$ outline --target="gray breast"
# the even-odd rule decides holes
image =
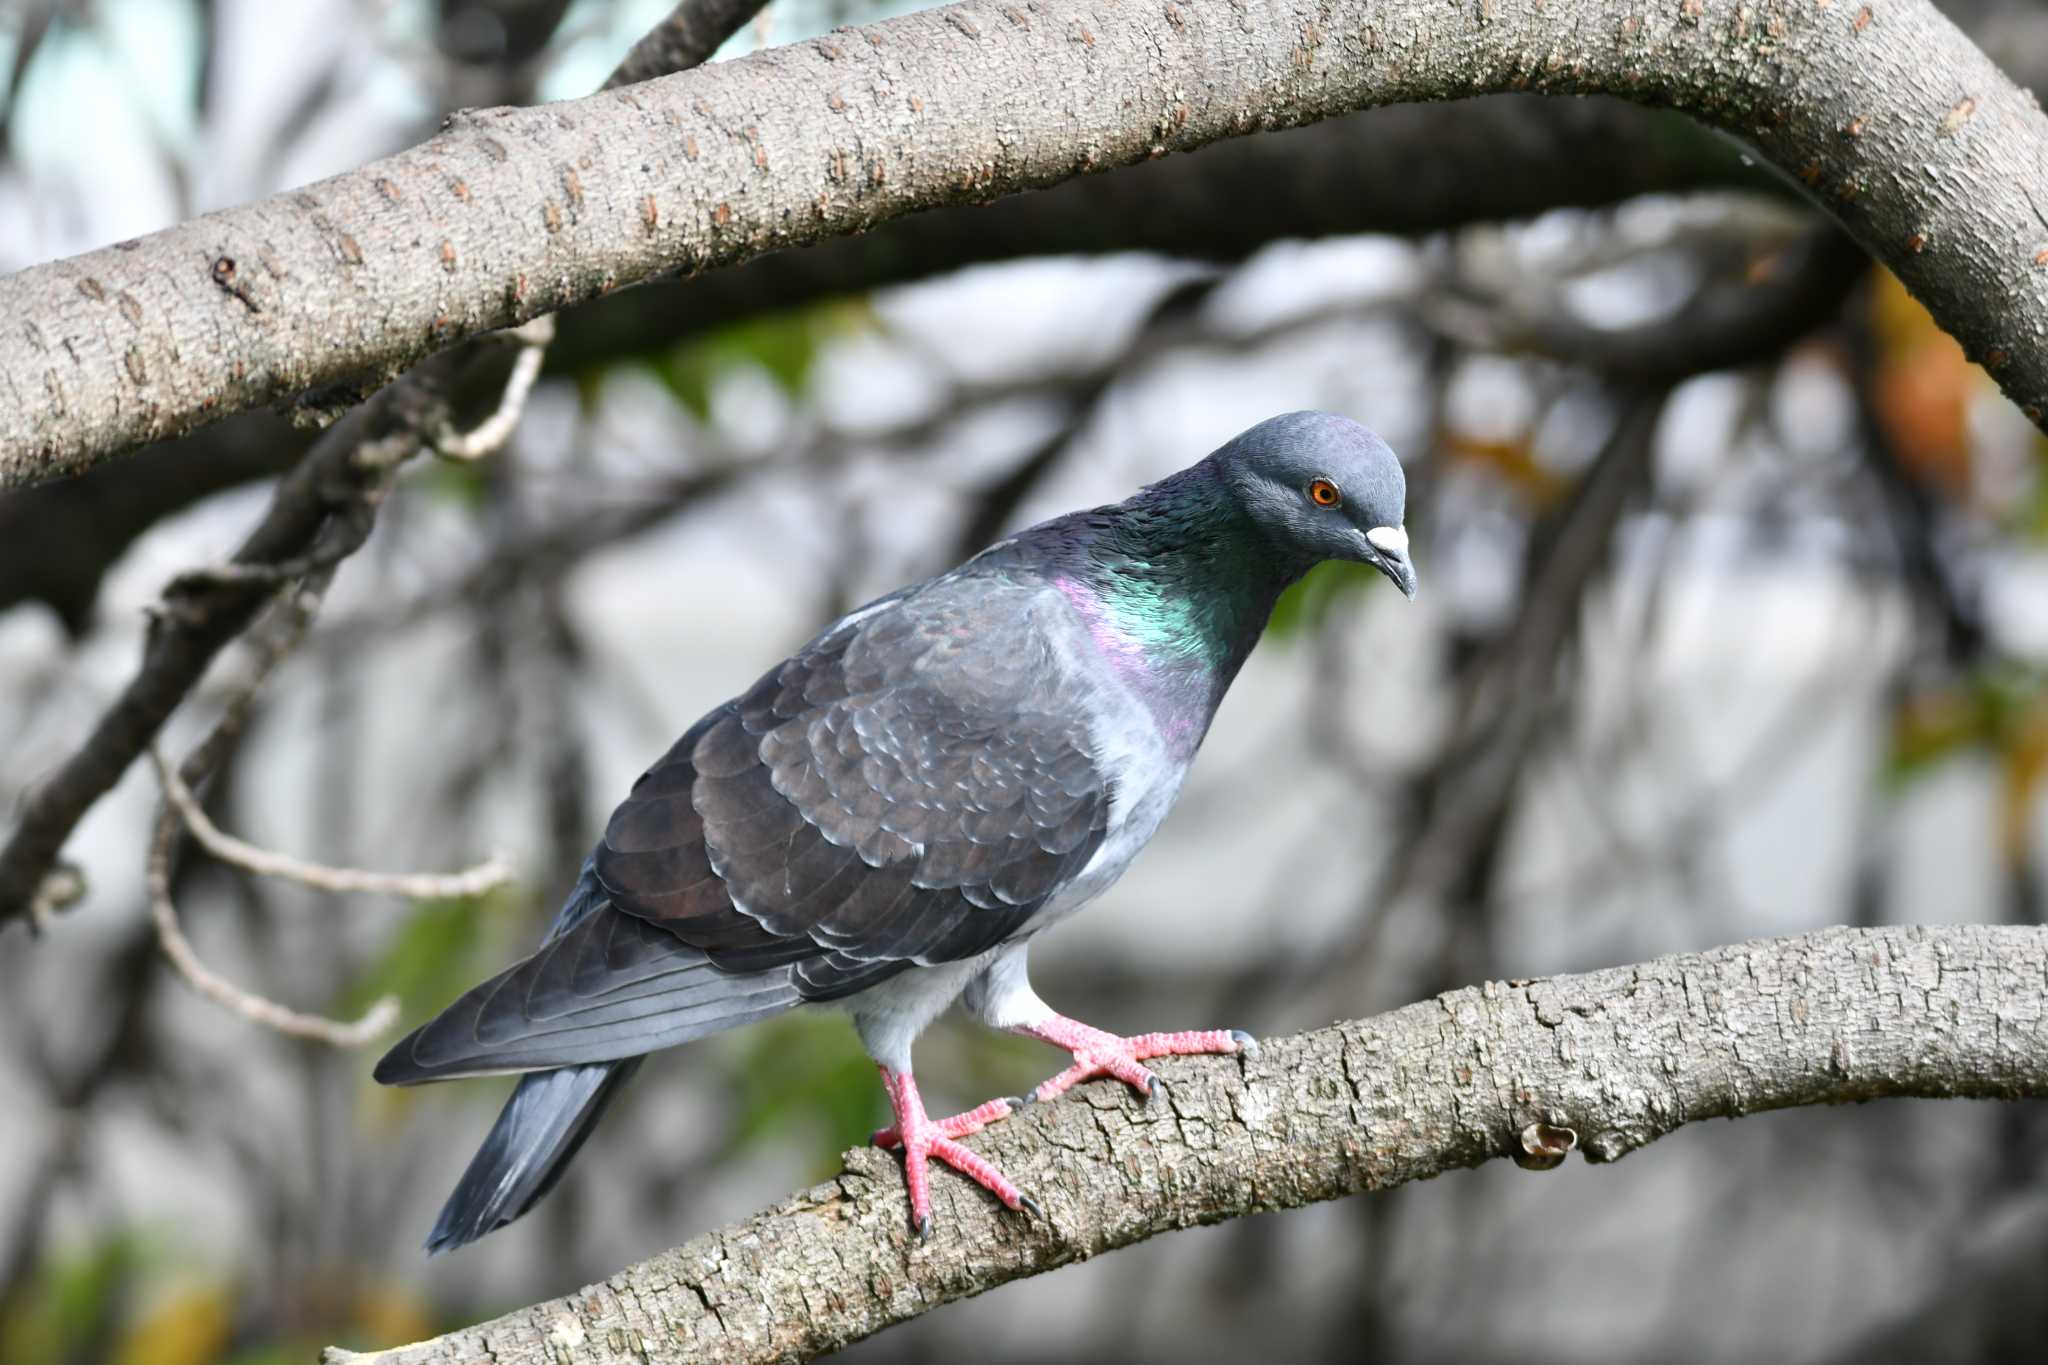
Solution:
[[[1077,877],[1034,917],[1026,932],[1032,936],[1076,911],[1112,886],[1153,836],[1178,797],[1193,756],[1176,754],[1162,735],[1154,711],[1101,656],[1083,621],[1062,600],[1063,612],[1047,614],[1062,624],[1050,627],[1063,688],[1086,714],[1093,755],[1113,785],[1105,839]]]

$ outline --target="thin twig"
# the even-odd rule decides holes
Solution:
[[[59,863],[45,877],[29,903],[28,916],[32,932],[39,934],[54,920],[55,916],[83,897],[87,886],[82,871],[73,864]]]
[[[206,814],[197,799],[163,755],[159,746],[151,745],[150,752],[166,797],[197,842],[216,858],[255,874],[290,881],[319,890],[335,893],[369,893],[418,900],[468,899],[482,895],[511,881],[512,870],[501,854],[494,852],[486,861],[456,873],[387,873],[318,864],[257,847],[218,828]]]
[[[457,461],[474,461],[495,452],[508,440],[520,419],[529,394],[540,373],[547,347],[555,335],[554,314],[541,316],[505,335],[520,342],[521,348],[495,412],[469,432],[461,433],[444,424],[433,443],[433,451],[441,458]]]
[[[296,1011],[240,988],[206,967],[198,958],[180,926],[171,890],[171,854],[181,827],[177,813],[168,803],[159,814],[149,849],[146,880],[153,919],[161,949],[180,975],[199,993],[245,1019],[285,1035],[346,1048],[358,1047],[387,1030],[399,1018],[400,1006],[396,996],[383,996],[353,1023]]]
[[[210,833],[219,834],[192,800],[188,783],[200,781],[214,770],[247,721],[253,701],[273,671],[303,639],[333,574],[330,568],[282,598],[277,617],[253,636],[257,662],[229,699],[209,734],[187,757],[180,771],[174,771],[154,744],[149,745],[168,799],[159,811],[151,837],[146,864],[146,882],[156,934],[164,955],[195,990],[241,1017],[287,1035],[344,1047],[356,1047],[388,1029],[398,1016],[398,1001],[388,996],[378,1001],[358,1020],[343,1022],[296,1011],[236,986],[203,965],[181,929],[171,887],[171,864],[182,819],[211,848],[178,800],[181,794]]]

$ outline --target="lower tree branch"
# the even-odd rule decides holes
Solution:
[[[1470,987],[1385,1014],[1267,1043],[1255,1058],[1175,1059],[1169,1103],[1148,1110],[1114,1085],[1093,1085],[997,1125],[970,1141],[1045,1205],[1046,1223],[1009,1214],[964,1181],[940,1178],[933,1190],[939,1233],[923,1245],[908,1235],[897,1163],[874,1148],[851,1151],[841,1177],[570,1295],[441,1338],[367,1356],[331,1347],[322,1361],[410,1365],[488,1359],[504,1365],[589,1359],[751,1362],[807,1360],[946,1303],[1182,1227],[1374,1191],[1510,1155],[1541,1169],[1575,1147],[1593,1161],[1612,1161],[1690,1122],[1794,1106],[1899,1097],[2048,1097],[2048,928],[1967,925],[1824,930],[1575,975]]]

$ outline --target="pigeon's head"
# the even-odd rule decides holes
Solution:
[[[1408,537],[1404,525],[1405,479],[1397,458],[1384,440],[1353,420],[1324,412],[1300,411],[1273,417],[1241,433],[1212,457],[1246,512],[1275,541],[1310,560],[1343,559],[1368,563],[1383,572],[1410,598],[1415,595],[1418,580],[1408,554]]]

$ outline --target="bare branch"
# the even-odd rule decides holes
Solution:
[[[605,84],[604,90],[637,84],[671,73],[691,69],[709,60],[715,51],[766,7],[767,0],[680,0],[670,15],[640,38]]]
[[[1860,6],[1658,7],[1616,18],[1595,0],[1504,0],[1479,8],[1418,1],[1273,4],[1248,10],[1043,0],[1035,12],[975,0],[561,104],[460,113],[424,145],[310,187],[0,280],[0,313],[34,323],[0,330],[0,486],[80,471],[135,445],[309,390],[362,391],[445,346],[659,275],[727,266],[941,204],[979,201],[1258,129],[1307,122],[1366,106],[1525,88],[1548,94],[1608,93],[1673,107],[1753,140],[1766,158],[1811,186],[1860,243],[1890,266],[2037,421],[2048,421],[2048,220],[2028,197],[2048,156],[2048,117],[1926,0],[1897,0],[1876,17]],[[1018,88],[1060,93],[1020,101]]]
[[[465,434],[445,425],[432,443],[436,456],[455,461],[474,461],[495,452],[508,440],[522,415],[527,398],[540,373],[546,351],[555,334],[555,316],[547,314],[505,335],[520,340],[518,356],[496,409],[484,421]]]
[[[919,1245],[904,1226],[900,1169],[888,1155],[858,1148],[841,1177],[568,1296],[427,1342],[365,1356],[331,1348],[324,1361],[416,1365],[483,1359],[514,1365],[563,1359],[585,1340],[650,1364],[716,1359],[729,1365],[807,1360],[949,1302],[1182,1227],[1382,1189],[1515,1154],[1543,1165],[1574,1147],[1596,1163],[1615,1160],[1690,1122],[1793,1106],[1898,1097],[2048,1097],[2048,930],[2034,925],[1822,930],[1577,975],[1466,988],[1380,1016],[1264,1043],[1257,1059],[1179,1059],[1167,1065],[1171,1103],[1147,1108],[1113,1085],[1094,1085],[988,1129],[969,1141],[1044,1203],[1048,1223],[1009,1214],[964,1180],[937,1183],[939,1236]]]
[[[171,857],[180,828],[177,816],[168,806],[158,818],[149,849],[146,878],[151,910],[160,947],[175,969],[196,991],[245,1019],[285,1035],[345,1048],[358,1047],[388,1030],[399,1018],[400,1004],[395,995],[380,998],[356,1021],[345,1022],[294,1010],[247,991],[218,975],[200,961],[181,929],[171,890]]]
[[[312,863],[258,847],[218,829],[156,745],[149,751],[168,802],[200,845],[220,860],[258,875],[291,881],[318,890],[334,893],[364,893],[420,900],[464,899],[477,897],[509,882],[514,874],[500,853],[494,853],[484,862],[454,874],[384,873]]]
[[[286,1035],[341,1047],[357,1047],[389,1029],[399,1016],[398,999],[386,995],[355,1021],[345,1022],[296,1011],[233,984],[200,961],[181,928],[172,889],[173,860],[181,830],[181,813],[189,826],[194,812],[207,831],[218,833],[192,800],[186,781],[198,781],[211,772],[246,723],[253,700],[276,667],[301,642],[319,606],[330,575],[324,575],[286,598],[272,628],[259,632],[256,665],[236,689],[209,734],[186,759],[183,773],[174,772],[152,745],[167,798],[154,823],[146,855],[145,879],[154,927],[161,950],[180,975],[201,994],[249,1021]]]
[[[27,915],[31,930],[39,934],[48,927],[57,915],[81,899],[87,889],[82,871],[74,865],[60,863],[53,867],[42,879],[30,900]]]

